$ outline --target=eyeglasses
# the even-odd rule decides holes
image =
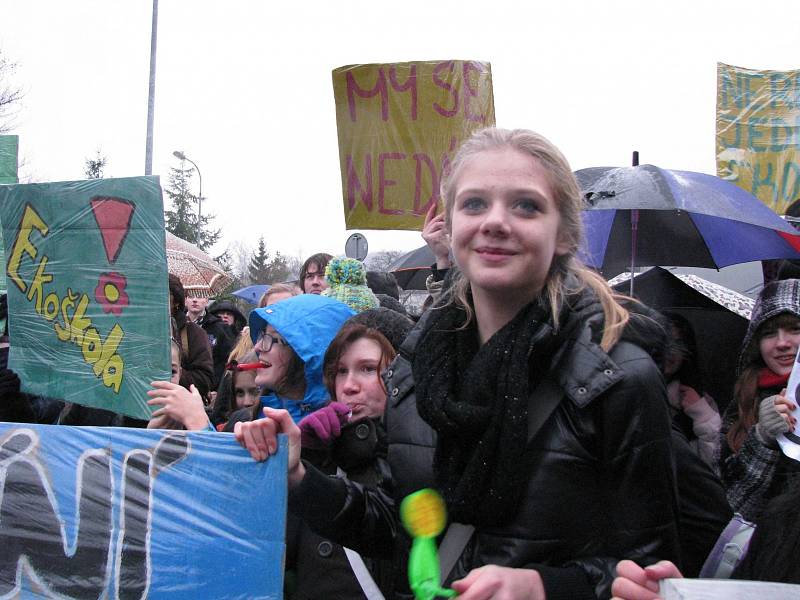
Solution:
[[[273,336],[264,329],[259,334],[256,341],[256,346],[260,346],[261,351],[265,352],[269,352],[274,344],[277,343],[283,345],[288,345],[285,339]]]

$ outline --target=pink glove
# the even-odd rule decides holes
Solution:
[[[341,426],[348,422],[351,412],[347,405],[337,402],[333,402],[305,417],[298,424],[301,431],[301,446],[318,449],[328,447],[341,433]]]

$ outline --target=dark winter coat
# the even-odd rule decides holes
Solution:
[[[535,468],[530,474],[526,494],[509,524],[477,531],[461,556],[449,580],[461,577],[474,568],[487,564],[537,569],[542,576],[548,599],[608,597],[617,561],[626,557],[646,564],[664,558],[680,563],[678,532],[678,504],[670,426],[662,376],[646,351],[631,342],[620,341],[608,355],[599,346],[592,331],[601,331],[602,314],[596,304],[579,314],[572,312],[568,318],[581,320],[564,328],[575,332],[549,371],[565,396],[529,446]],[[425,318],[409,336],[387,374],[389,395],[386,422],[393,491],[369,488],[353,482],[328,479],[310,467],[302,483],[290,492],[290,504],[321,533],[332,535],[341,543],[369,555],[408,557],[408,540],[404,532],[397,536],[396,501],[423,487],[436,487],[432,468],[436,433],[419,417],[410,366],[415,347],[426,327]],[[398,565],[398,589],[406,589],[404,562]]]
[[[673,425],[672,441],[676,467],[680,511],[679,532],[683,573],[685,577],[697,577],[706,559],[724,528],[733,516],[733,512],[728,503],[725,489],[719,478],[698,454],[682,432]]]
[[[58,419],[58,424],[62,425],[83,426],[116,427],[146,428],[149,421],[140,419],[103,409],[84,406],[72,403],[66,403]]]
[[[189,321],[184,313],[178,312],[175,316],[177,341],[181,346],[181,375],[179,383],[188,389],[191,384],[195,385],[202,397],[207,397],[214,375],[211,347],[207,336],[201,327]]]
[[[780,449],[766,446],[756,435],[756,425],[751,426],[743,443],[738,452],[734,453],[727,440],[727,435],[731,427],[738,419],[739,413],[736,401],[732,401],[726,409],[720,433],[720,449],[719,466],[721,478],[726,487],[728,500],[732,508],[746,519],[755,520],[760,518],[769,501],[785,491],[791,478],[800,475],[800,465],[795,461],[785,456]],[[759,400],[779,394],[785,385],[775,387],[759,389]]]
[[[295,571],[296,577],[293,592],[287,596],[293,600],[316,600],[322,598],[334,598],[338,600],[361,599],[364,595],[342,547],[329,539],[312,531],[300,517],[290,513],[288,517],[286,569]],[[313,458],[313,453],[304,452],[304,458],[329,475],[335,475],[337,467],[352,481],[371,486],[383,485],[389,478],[389,471],[386,462],[386,442],[382,427],[377,420],[364,419],[344,426],[341,435],[333,444],[330,453],[322,453]],[[365,564],[385,596],[389,597],[394,578],[394,569],[391,561],[371,559],[362,555]]]
[[[9,348],[0,346],[0,421],[5,422],[55,424],[64,405],[63,401],[55,399],[21,392],[21,383],[17,373],[7,368]]]
[[[800,471],[799,463],[784,456],[778,448],[767,447],[758,438],[755,425],[751,426],[738,452],[734,452],[728,443],[727,436],[730,429],[739,419],[738,403],[735,398],[728,406],[725,412],[720,433],[719,458],[718,465],[722,480],[728,490],[728,499],[733,509],[741,514],[747,519],[754,520],[759,517],[770,500],[785,490],[787,479]],[[761,291],[754,306],[746,334],[742,344],[738,364],[739,375],[749,366],[764,366],[763,360],[758,349],[759,330],[767,321],[779,315],[786,314],[800,318],[800,280],[791,279],[768,283]],[[758,401],[779,393],[784,386],[758,389]]]
[[[211,349],[213,365],[213,378],[210,384],[210,390],[216,390],[223,376],[228,359],[235,343],[236,336],[231,328],[223,322],[220,318],[213,314],[207,312],[196,322],[205,332]],[[207,393],[202,395],[207,397]]]
[[[300,514],[287,514],[286,559],[287,580],[289,584],[286,597],[295,600],[315,600],[321,598],[332,598],[342,600],[363,598],[363,593],[341,545],[311,529]],[[355,484],[377,488],[390,484],[390,474],[386,458],[386,438],[382,425],[376,420],[365,419],[346,425],[329,452],[325,451],[303,449],[302,458],[307,464],[313,465],[322,478],[335,476],[338,468]],[[362,559],[386,597],[390,599],[395,577],[395,571],[392,561],[376,559],[362,555]],[[236,421],[246,422],[253,419],[252,407],[233,412],[223,431],[233,432]],[[325,503],[324,496],[314,499]]]

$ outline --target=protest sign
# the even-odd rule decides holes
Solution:
[[[0,135],[0,185],[9,184],[16,184],[18,181],[18,136],[14,135]],[[0,268],[0,294],[6,293],[6,283],[5,270]],[[5,263],[3,250],[2,233],[0,227],[0,262]],[[5,324],[4,319],[0,324],[0,335]]]
[[[717,100],[716,143],[717,173],[719,177],[733,182],[753,194],[779,214],[784,214],[788,206],[796,199],[800,198],[800,71],[762,71],[743,68],[717,63]]]
[[[713,579],[664,579],[659,582],[659,597],[663,600],[762,600],[766,598],[772,600],[794,600],[800,597],[800,585],[783,583],[737,580]]]
[[[18,182],[18,136],[14,135],[0,135],[0,184],[14,184]]]
[[[439,184],[442,173],[462,141],[475,129],[495,125],[490,63],[484,62],[448,60],[386,64],[351,65],[335,69],[333,75],[345,220],[347,229],[421,229],[427,209],[439,199]]]
[[[795,460],[800,461],[800,405],[800,367],[800,352],[798,352],[794,362],[792,370],[786,385],[786,397],[798,407],[790,414],[797,419],[798,424],[793,427],[791,431],[783,435],[778,436],[777,440],[780,447],[785,455]]]
[[[0,597],[36,598],[244,598],[277,599],[282,597],[287,461],[286,439],[281,435],[278,452],[264,462],[255,462],[230,434],[134,429],[0,424]]]
[[[152,413],[146,403],[151,381],[170,379],[170,337],[167,272],[161,191],[156,177],[144,177],[56,183],[0,186],[0,209],[7,266],[10,349],[9,366],[19,374],[23,391],[110,410],[145,419]]]

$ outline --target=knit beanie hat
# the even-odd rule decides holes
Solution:
[[[771,282],[764,287],[756,300],[749,325],[741,347],[738,364],[737,371],[740,374],[754,354],[755,335],[761,325],[773,317],[784,313],[794,315],[800,318],[800,279],[788,279]]]
[[[414,322],[410,318],[391,309],[383,307],[378,307],[360,313],[348,319],[346,324],[357,323],[376,330],[383,334],[397,352],[408,334],[414,326]]]
[[[366,283],[366,272],[363,264],[353,258],[332,258],[325,270],[325,278],[329,287],[321,293],[346,304],[355,311],[360,312],[379,306],[379,302]]]

